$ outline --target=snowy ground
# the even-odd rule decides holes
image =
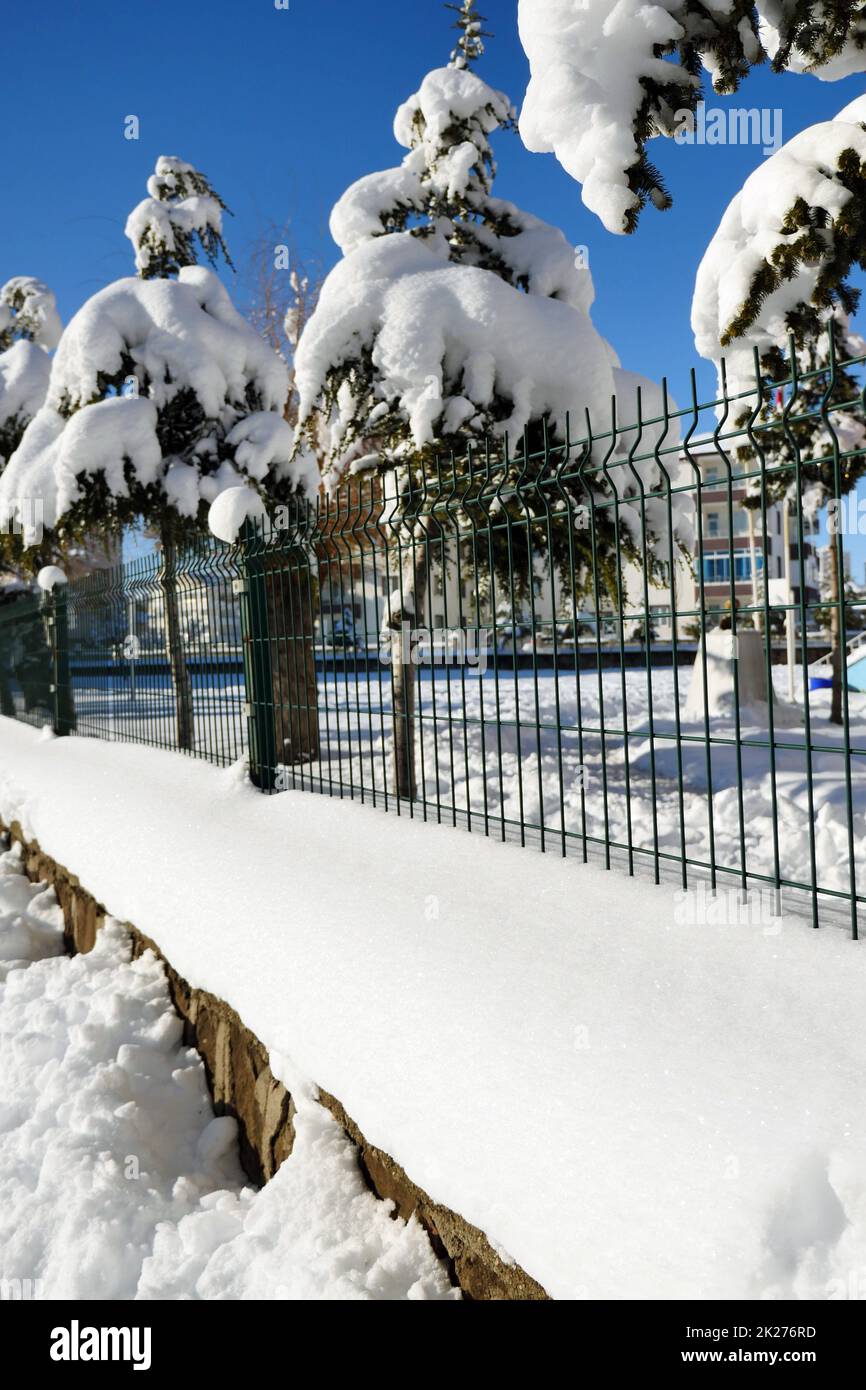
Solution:
[[[846,782],[841,730],[828,725],[829,691],[810,692],[813,751],[808,757],[804,729],[775,729],[775,768],[771,767],[767,724],[744,715],[740,731],[744,746],[738,771],[733,718],[711,718],[709,767],[706,725],[684,718],[692,672],[654,669],[650,686],[645,669],[560,674],[526,672],[477,675],[470,670],[455,668],[422,674],[418,755],[419,784],[431,815],[489,825],[492,834],[543,827],[548,842],[579,853],[584,837],[595,850],[607,843],[671,870],[684,858],[700,867],[715,861],[724,882],[735,884],[744,867],[747,874],[847,896],[852,891]],[[322,759],[295,772],[295,785],[380,797],[390,788],[390,751],[393,735],[388,667],[377,667],[360,677],[332,673],[318,682]],[[80,731],[171,746],[174,712],[167,682],[140,679],[137,698],[95,687],[76,693]],[[199,752],[227,764],[244,753],[243,690],[230,683],[196,687],[196,733]],[[865,892],[857,870],[866,856],[866,695],[850,691],[855,891]],[[777,695],[787,696],[787,668],[774,668]],[[796,700],[802,709],[802,672],[795,672]],[[812,865],[810,821],[815,830],[815,859]],[[774,791],[779,835],[774,837]],[[651,705],[654,737],[648,737]]]
[[[741,721],[742,761],[738,771],[734,719],[715,716],[710,721],[709,761],[706,726],[684,718],[692,670],[679,671],[677,691],[672,670],[653,670],[651,688],[645,670],[591,672],[533,677],[531,673],[481,679],[455,671],[422,684],[419,772],[430,814],[447,818],[471,816],[476,829],[486,821],[494,835],[518,826],[543,827],[549,845],[577,851],[584,835],[597,847],[609,841],[650,864],[658,853],[663,869],[682,860],[725,868],[820,889],[850,892],[850,874],[845,769],[841,730],[828,725],[829,691],[810,693],[813,753],[808,757],[804,728],[775,729],[775,770],[771,766],[767,725],[744,713]],[[384,793],[390,786],[386,745],[392,735],[385,677],[381,708],[365,681],[337,680],[319,697],[326,759],[296,775],[296,782]],[[856,869],[866,854],[866,697],[850,692],[851,746],[862,751],[850,759]],[[810,856],[810,789],[816,842],[814,876]],[[777,694],[787,695],[787,668],[776,668]],[[774,789],[779,827],[778,846],[773,835]],[[797,672],[796,697],[802,707],[802,675]],[[721,881],[736,884],[733,873]]]
[[[0,855],[0,1285],[46,1298],[95,1299],[384,1299],[453,1297],[421,1227],[394,1219],[363,1185],[353,1149],[328,1113],[312,1102],[298,1114],[296,1147],[273,1181],[260,1193],[247,1186],[236,1155],[236,1121],[214,1117],[200,1059],[181,1043],[181,1023],[171,1007],[162,966],[151,954],[131,963],[126,932],[117,924],[105,928],[93,952],[71,959],[62,954],[62,917],[51,889],[31,885],[20,870],[17,851]]]
[[[155,938],[185,979],[228,1000],[270,1050],[273,1068],[302,1099],[314,1083],[336,1094],[370,1141],[389,1152],[434,1198],[461,1212],[556,1296],[611,1298],[836,1298],[866,1287],[866,1125],[861,1098],[866,1042],[863,1026],[864,948],[833,927],[817,933],[795,916],[752,922],[702,898],[441,827],[378,814],[356,804],[295,793],[265,799],[239,773],[154,750],[80,739],[53,740],[5,719],[0,722],[0,815],[19,817],[48,853],[73,869],[112,912]],[[262,1243],[276,1230],[263,1218]]]

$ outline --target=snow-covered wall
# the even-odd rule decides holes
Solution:
[[[233,1115],[238,1123],[241,1162],[248,1175],[259,1184],[269,1181],[293,1150],[295,1105],[286,1085],[273,1074],[267,1049],[225,1001],[204,990],[193,988],[169,963],[156,943],[129,925],[134,958],[151,949],[163,962],[173,1003],[186,1026],[187,1041],[196,1047],[204,1062],[216,1113]],[[358,1150],[358,1162],[375,1195],[394,1204],[396,1213],[406,1221],[414,1214],[427,1231],[437,1254],[446,1261],[451,1276],[471,1299],[545,1299],[542,1287],[515,1264],[503,1260],[480,1230],[446,1207],[433,1201],[390,1155],[370,1144],[337,1098],[319,1090],[318,1100],[335,1118]],[[32,881],[52,884],[64,916],[66,943],[72,952],[91,952],[108,917],[106,911],[71,872],[46,855],[34,840],[28,840],[17,823],[11,827],[11,838],[22,846],[24,869]]]

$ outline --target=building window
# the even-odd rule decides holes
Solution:
[[[731,557],[727,555],[705,555],[703,562],[703,574],[705,582],[712,583],[731,582]],[[748,554],[736,554],[734,558],[734,574],[735,582],[748,582],[752,579],[751,559]],[[756,570],[759,575],[763,568],[763,555],[756,555]]]
[[[709,512],[707,515],[707,534],[711,537],[718,537],[720,534],[720,516],[718,512]]]

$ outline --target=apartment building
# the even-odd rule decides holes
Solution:
[[[763,602],[765,580],[770,581],[772,597],[789,579],[794,603],[800,604],[802,586],[807,606],[819,603],[820,585],[817,539],[820,529],[817,519],[803,515],[803,543],[801,555],[798,526],[790,504],[786,527],[785,504],[780,502],[767,506],[765,535],[761,509],[746,507],[747,483],[737,480],[738,465],[733,465],[734,480],[729,492],[729,467],[712,440],[691,443],[687,460],[700,475],[701,487],[701,527],[696,526],[696,575],[702,575],[706,607],[721,610],[730,603],[732,582],[735,597],[743,608]],[[697,496],[697,473],[695,477],[695,500]],[[786,533],[789,553],[786,560]],[[699,533],[701,550],[698,555]]]

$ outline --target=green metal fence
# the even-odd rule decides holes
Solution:
[[[830,341],[823,364],[807,370],[794,358],[772,384],[756,374],[753,388],[701,403],[693,377],[689,404],[677,407],[667,394],[615,403],[605,430],[586,417],[559,436],[544,429],[518,440],[491,439],[408,466],[355,476],[330,496],[274,509],[268,528],[249,527],[233,548],[203,538],[168,573],[159,551],[123,568],[92,574],[41,600],[31,597],[0,605],[0,697],[4,713],[65,732],[178,748],[225,765],[246,756],[254,781],[269,794],[290,788],[343,797],[652,876],[676,876],[683,892],[683,921],[733,901],[768,931],[782,905],[806,907],[815,926],[843,915],[856,937],[863,890],[857,866],[866,848],[866,640],[866,591],[832,585],[859,530],[851,489],[866,461],[863,358],[838,363]],[[835,522],[826,535],[827,499]]]

